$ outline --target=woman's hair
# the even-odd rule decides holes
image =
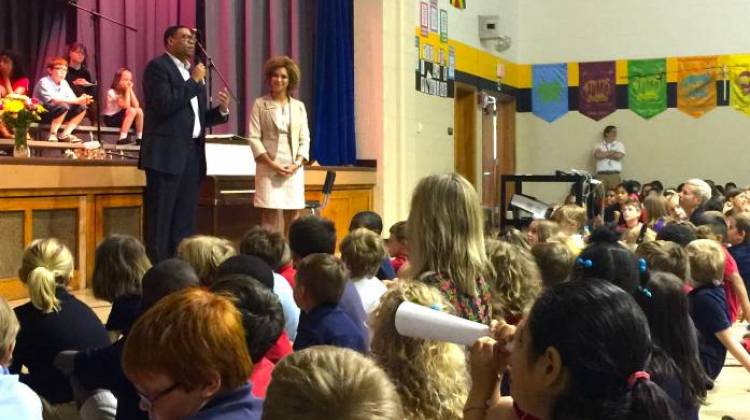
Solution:
[[[0,361],[4,360],[8,355],[5,353],[10,347],[14,342],[20,328],[20,325],[13,310],[2,296],[0,296]]]
[[[507,243],[518,246],[526,250],[530,250],[530,244],[526,238],[525,234],[515,227],[510,226],[503,229],[500,234],[498,238],[500,240]]]
[[[366,228],[358,228],[347,235],[340,244],[341,257],[349,271],[351,279],[358,279],[366,277],[374,277],[387,255],[383,241],[380,236]]]
[[[520,319],[525,311],[533,302],[541,290],[541,276],[535,260],[529,251],[516,245],[496,240],[488,240],[487,245],[488,256],[494,268],[495,276],[491,281],[492,307],[492,315],[498,318],[502,317],[509,321]]]
[[[652,345],[646,318],[632,297],[624,291],[608,282],[595,279],[567,282],[545,290],[535,303],[525,323],[530,337],[530,360],[534,360],[551,348],[556,349],[567,374],[566,388],[553,404],[552,419],[639,419],[673,419],[669,398],[656,383],[644,379],[636,380],[631,386],[628,381],[634,373],[645,370],[650,356]]]
[[[289,56],[275,56],[268,59],[265,63],[263,69],[265,80],[269,81],[274,71],[279,68],[286,68],[288,75],[288,85],[287,92],[291,92],[296,90],[299,84],[301,76],[299,67]]]
[[[402,401],[407,419],[460,419],[468,391],[466,357],[463,348],[451,343],[414,338],[402,336],[397,332],[395,324],[396,311],[401,303],[407,301],[452,314],[455,310],[438,289],[416,281],[400,281],[396,287],[386,292],[382,297],[380,305],[371,316],[373,336],[371,347],[375,359],[383,368],[394,383]]]
[[[233,390],[245,384],[252,370],[252,363],[247,349],[241,315],[230,299],[201,289],[193,288],[173,293],[163,298],[138,319],[127,336],[122,357],[123,370],[131,381],[135,378],[146,378],[158,374],[166,375],[185,390],[190,391],[209,383],[213,375],[219,375],[223,390]]]
[[[114,89],[115,91],[119,91],[119,84],[121,80],[122,76],[126,71],[131,73],[132,76],[132,72],[129,68],[125,67],[121,67],[115,72],[111,86],[111,89]]]
[[[24,252],[18,274],[20,279],[28,288],[31,302],[34,307],[45,313],[60,311],[60,304],[56,296],[56,286],[65,286],[71,278],[74,267],[73,257],[68,249],[60,240],[52,238],[34,240]]]
[[[560,233],[560,227],[558,223],[554,221],[550,220],[537,220],[536,223],[536,227],[538,239],[538,243],[543,243],[553,238],[557,237]]]
[[[12,71],[10,77],[11,80],[14,81],[27,76],[26,75],[25,69],[22,57],[19,53],[13,50],[8,49],[0,52],[0,57],[7,57],[11,61],[12,65]]]
[[[725,255],[721,246],[717,241],[709,239],[697,239],[688,244],[685,249],[688,256],[690,275],[691,280],[698,285],[702,285],[716,283],[722,280],[725,266]]]
[[[560,242],[550,241],[549,242],[539,243],[532,247],[531,253],[536,261],[542,280],[543,287],[550,287],[554,285],[568,280],[573,270],[574,262],[574,255],[566,245]]]
[[[316,420],[339,419],[362,420],[403,420],[403,414],[398,394],[385,373],[374,361],[361,354],[349,349],[327,346],[316,346],[291,354],[278,363],[273,370],[271,381],[264,401],[262,420]]]
[[[644,207],[649,218],[648,225],[652,225],[660,219],[664,219],[668,217],[667,204],[667,199],[663,195],[655,194],[649,194],[644,200]]]
[[[619,235],[610,225],[596,229],[592,234],[589,245],[584,249],[576,260],[576,267],[573,277],[578,279],[585,278],[596,278],[608,281],[620,287],[630,294],[634,292],[640,283],[639,262],[636,256],[628,249],[618,242]]]
[[[698,349],[694,337],[690,320],[688,299],[682,288],[682,280],[671,273],[654,271],[649,274],[643,288],[633,296],[647,317],[654,348],[648,369],[656,375],[655,379],[664,386],[669,379],[677,378],[682,385],[683,391],[683,400],[693,406],[705,401],[706,393],[706,376],[698,357]]]
[[[211,236],[197,235],[182,240],[177,249],[177,256],[190,264],[195,270],[202,284],[208,286],[213,280],[217,272],[219,266],[228,258],[237,254],[232,243],[225,239]]]
[[[94,297],[113,303],[116,298],[126,295],[141,295],[141,282],[144,275],[151,267],[151,263],[146,254],[145,248],[139,240],[131,236],[123,235],[111,235],[102,241],[96,249],[92,282]]]
[[[473,296],[477,295],[476,279],[491,274],[491,267],[485,253],[483,231],[483,218],[479,199],[475,190],[467,180],[457,173],[427,176],[419,182],[412,196],[410,212],[407,226],[409,241],[410,263],[410,273],[413,279],[428,271],[441,272],[450,276],[456,284],[459,291]]]
[[[645,242],[639,245],[635,252],[637,256],[646,260],[649,270],[661,271],[673,274],[684,282],[687,281],[688,262],[685,250],[678,244],[674,242],[661,240],[654,240],[656,241]]]

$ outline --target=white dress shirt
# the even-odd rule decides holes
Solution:
[[[190,99],[191,104],[194,114],[194,125],[193,129],[192,138],[196,139],[200,137],[201,131],[200,121],[199,114],[199,108],[198,99],[197,95]],[[187,81],[190,77],[190,67],[191,67],[189,62],[184,62],[169,53],[167,53],[177,67],[184,80]]]

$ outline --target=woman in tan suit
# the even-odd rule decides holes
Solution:
[[[305,207],[303,166],[309,159],[310,136],[306,110],[302,102],[290,96],[290,91],[296,90],[300,77],[299,68],[293,60],[285,56],[277,56],[269,59],[264,66],[264,74],[269,87],[269,93],[255,100],[251,113],[249,129],[250,137],[249,143],[256,161],[255,190],[254,206],[261,210],[261,222],[264,227],[285,233],[292,220],[298,216],[299,210]]]

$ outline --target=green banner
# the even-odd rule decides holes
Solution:
[[[666,59],[652,59],[650,60],[630,60],[628,63],[628,88],[629,108],[637,114],[646,119],[651,118],[667,109],[667,104]]]

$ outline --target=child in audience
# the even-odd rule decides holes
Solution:
[[[75,405],[66,404],[74,400],[69,380],[53,366],[54,357],[62,350],[82,350],[110,345],[106,330],[92,310],[68,292],[65,287],[73,275],[74,263],[72,254],[59,240],[51,238],[35,240],[24,251],[18,276],[28,290],[30,302],[16,308],[15,312],[21,328],[17,337],[10,371],[18,375],[25,366],[29,373],[20,373],[21,381],[28,385],[43,398],[45,416],[77,412]]]
[[[671,220],[667,210],[667,200],[663,195],[651,193],[645,197],[643,206],[648,219],[647,226],[657,234],[663,228],[665,224]]]
[[[241,315],[229,299],[200,289],[190,289],[175,293],[164,298],[142,315],[130,331],[123,350],[122,363],[124,372],[139,393],[141,407],[153,419],[239,419],[260,420],[263,402],[252,395],[252,384],[246,379],[251,375],[252,363],[247,349]]]
[[[737,263],[739,273],[745,284],[746,290],[750,290],[750,213],[746,212],[741,212],[726,217],[727,229],[727,240],[731,246],[728,250]],[[750,314],[746,314],[745,318],[748,319]]]
[[[389,237],[387,241],[388,252],[391,258],[391,263],[398,278],[401,277],[408,267],[408,245],[407,226],[406,221],[400,221],[392,225],[389,231]]]
[[[562,242],[553,241],[546,242],[537,244],[532,247],[531,252],[537,264],[542,280],[542,286],[546,288],[562,282],[568,281],[572,273],[575,259],[571,251]]]
[[[351,232],[359,228],[365,228],[375,233],[379,236],[382,236],[383,225],[381,216],[375,212],[369,211],[363,211],[354,215],[350,223],[349,232]],[[391,263],[390,259],[386,256],[381,263],[381,266],[376,274],[376,277],[381,280],[390,280],[396,277],[396,273]]]
[[[508,323],[514,325],[519,322],[524,312],[540,292],[541,286],[541,277],[533,256],[527,251],[519,246],[510,244],[502,241],[488,240],[487,245],[488,256],[494,268],[495,274],[491,285],[493,319],[503,319]]]
[[[455,312],[452,306],[443,296],[439,290],[416,281],[406,280],[400,282],[383,296],[381,304],[373,315],[373,334],[372,347],[373,357],[389,376],[395,385],[403,405],[405,419],[461,419],[463,405],[466,399],[468,388],[468,374],[466,364],[466,357],[463,347],[449,343],[401,336],[397,331],[395,325],[395,313],[400,304],[407,301],[452,314]]]
[[[195,270],[204,287],[208,287],[216,277],[218,267],[227,259],[237,254],[232,243],[226,239],[204,235],[196,235],[182,240],[176,251],[177,257],[189,263]]]
[[[532,248],[536,244],[548,242],[548,240],[556,238],[560,233],[559,225],[555,222],[550,220],[533,220],[529,225],[526,236],[527,241]]]
[[[518,246],[522,248],[527,251],[531,250],[530,249],[530,245],[526,237],[527,235],[522,232],[518,229],[512,226],[508,226],[503,229],[498,236],[497,239],[506,243]]]
[[[330,220],[311,215],[299,218],[292,222],[289,229],[289,244],[292,254],[292,258],[295,265],[306,256],[316,253],[334,254],[336,246],[336,231],[334,223]],[[364,337],[369,337],[367,322],[367,315],[363,308],[358,292],[352,283],[346,282],[344,289],[339,301],[339,306],[352,320],[359,329]]]
[[[264,228],[261,226],[255,226],[245,233],[239,244],[239,253],[245,255],[253,255],[265,261],[273,270],[284,278],[293,289],[295,286],[294,277],[289,278],[281,273],[285,270],[293,270],[290,252],[286,241],[281,233]]]
[[[698,420],[699,406],[705,402],[707,378],[699,361],[698,354],[698,346],[689,313],[687,295],[682,291],[683,281],[672,273],[651,271],[643,285],[634,296],[647,318],[654,346],[647,370],[652,374],[652,379],[664,389],[674,402],[673,408],[679,419]]]
[[[478,196],[472,185],[460,175],[453,173],[428,176],[419,182],[412,196],[408,225],[410,260],[409,276],[434,286],[441,290],[454,307],[458,316],[483,323],[489,323],[491,319],[491,296],[488,281],[493,270],[485,252],[483,229],[483,217]]]
[[[464,409],[464,419],[628,419],[651,420],[674,419],[669,398],[656,383],[651,381],[646,370],[652,346],[645,317],[631,296],[619,288],[607,282],[591,279],[563,283],[546,289],[534,304],[528,316],[512,337],[512,350],[507,351],[508,337],[501,337],[499,342],[489,338],[480,339],[472,348],[471,359],[472,387]],[[511,397],[497,398],[499,375],[508,364],[512,365]],[[488,409],[487,400],[494,401]]]
[[[250,276],[238,275],[221,276],[211,287],[211,291],[231,297],[236,307],[241,312],[247,347],[253,364],[252,372],[249,378],[253,384],[252,393],[259,398],[264,398],[275,363],[266,356],[282,334],[284,326],[284,317],[280,302],[276,296],[262,284]],[[288,351],[283,357],[291,353],[291,347]]]
[[[143,128],[143,110],[141,109],[139,101],[134,90],[133,73],[127,68],[124,67],[117,70],[114,76],[111,87],[107,92],[105,105],[103,113],[103,121],[109,127],[116,127],[120,128],[119,138],[116,144],[128,144],[132,143],[128,139],[128,133],[132,125],[135,124],[136,138],[135,144],[140,144],[142,138]]]
[[[748,210],[748,204],[750,204],[747,197],[747,190],[739,189],[735,187],[729,190],[727,190],[724,196],[726,200],[723,207],[723,214],[738,213]]]
[[[354,285],[360,297],[365,312],[369,314],[377,307],[381,297],[385,292],[386,288],[382,281],[375,276],[386,254],[382,238],[370,230],[363,228],[359,228],[348,234],[340,244],[341,258],[348,270],[350,280]]]
[[[54,142],[60,141],[69,142],[82,142],[79,138],[72,133],[86,115],[86,106],[92,102],[93,98],[87,94],[75,95],[65,78],[68,70],[68,63],[63,57],[54,57],[47,62],[47,69],[48,75],[39,80],[34,89],[33,96],[41,102],[47,111],[42,114],[42,122],[50,123],[50,134],[47,141]],[[57,135],[59,129],[66,120],[67,124],[61,135]]]
[[[642,211],[640,202],[635,199],[627,199],[621,206],[623,217],[625,224],[622,239],[626,246],[633,250],[643,242],[652,241],[656,239],[656,233],[649,228],[647,224],[641,222]]]
[[[238,255],[229,258],[221,264],[217,272],[216,278],[234,274],[246,275],[252,277],[268,288],[278,297],[283,310],[285,322],[285,333],[283,334],[282,341],[294,341],[296,337],[300,313],[300,309],[295,302],[294,294],[292,289],[285,280],[272,271],[271,267],[258,257],[251,255]]]
[[[723,368],[727,350],[750,372],[750,356],[731,336],[731,324],[728,312],[725,294],[725,288],[721,286],[721,280],[724,272],[725,258],[724,250],[716,241],[705,239],[699,239],[690,243],[686,248],[691,279],[695,287],[688,295],[690,304],[690,314],[698,332],[700,360],[706,374],[714,381]]]
[[[56,357],[55,364],[62,372],[73,376],[83,389],[110,389],[116,398],[116,420],[148,420],[148,414],[139,408],[140,398],[135,389],[122,370],[122,354],[127,332],[119,340],[106,347],[76,352],[63,352]],[[200,282],[192,267],[182,260],[174,258],[163,261],[150,268],[142,278],[142,302],[144,311],[148,310],[164,297],[181,290],[200,286]],[[90,397],[84,404],[81,410],[82,414],[86,408],[94,412],[101,410],[100,402]],[[89,418],[99,419],[95,415]]]
[[[657,240],[662,240],[676,243],[684,248],[691,242],[697,238],[695,225],[688,221],[680,221],[668,222],[657,235]]]
[[[652,271],[659,271],[673,274],[683,282],[683,291],[686,293],[693,289],[689,284],[687,274],[688,263],[687,256],[684,249],[678,244],[674,242],[661,240],[649,242],[641,244],[636,250],[636,255],[646,261],[648,269]]]
[[[634,253],[618,242],[619,234],[611,227],[606,226],[597,229],[592,233],[590,244],[584,249],[576,260],[573,279],[595,278],[608,281],[620,287],[628,293],[632,295],[640,284],[641,269],[645,271],[646,267],[641,265]]]
[[[565,242],[576,256],[585,246],[585,241],[581,232],[587,221],[586,211],[582,206],[574,205],[563,205],[554,211],[550,219],[558,224],[561,230],[567,237]]]
[[[294,267],[291,250],[289,245],[284,239],[284,250],[282,256],[280,260],[280,264],[279,268],[275,270],[279,274],[286,279],[292,288],[296,288],[296,270]]]
[[[96,249],[92,282],[94,297],[113,303],[105,328],[110,332],[110,338],[114,341],[131,327],[141,312],[141,281],[145,273],[151,266],[144,247],[136,238],[125,235],[111,235],[103,240]]]
[[[0,418],[7,419],[17,418],[21,419],[42,420],[42,405],[39,397],[26,385],[20,382],[18,375],[11,375],[7,368],[10,365],[16,341],[16,337],[20,327],[15,314],[4,298],[0,296]]]
[[[351,318],[342,311],[338,304],[347,281],[347,274],[343,263],[331,254],[311,254],[297,264],[297,286],[294,291],[295,300],[302,311],[299,322],[297,338],[294,343],[294,350],[298,351],[316,345],[332,345],[349,348],[365,353],[367,349],[367,337]]]
[[[384,372],[370,359],[352,350],[326,346],[317,346],[290,355],[275,367],[263,407],[263,420],[351,419],[364,420],[403,420],[403,415],[400,401],[395,389]]]

